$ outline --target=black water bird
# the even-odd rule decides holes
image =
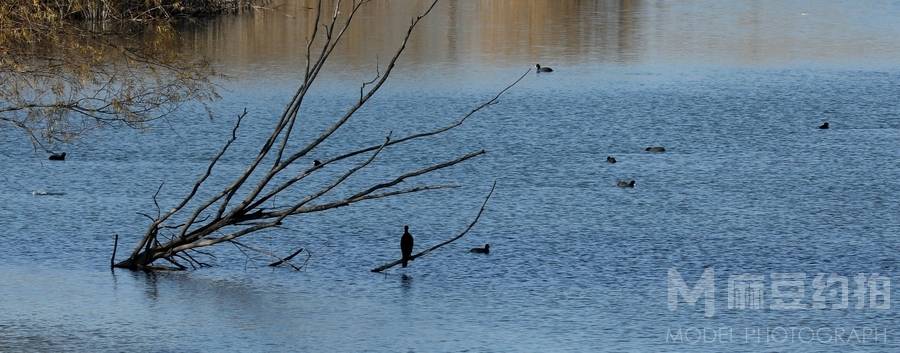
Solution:
[[[553,72],[553,69],[549,67],[543,67],[539,64],[536,64],[536,71],[537,73],[546,72]]]
[[[636,183],[635,180],[631,179],[632,180],[619,180],[617,181],[617,185],[618,187],[627,188],[634,188]]]
[[[610,156],[609,155],[606,159],[607,162],[612,164],[617,162],[617,161],[614,157]]]
[[[322,165],[321,160],[320,162],[317,158],[315,161],[314,159],[314,167],[318,167],[318,166]]]
[[[412,260],[412,254],[414,243],[414,239],[412,235],[408,232],[409,226],[405,224],[404,229],[404,233],[401,238],[400,246],[402,255],[402,267],[407,267],[408,261]]]
[[[830,127],[828,122],[825,122],[817,128],[822,129],[829,129],[829,127]]]
[[[651,146],[653,147],[649,147],[645,148],[645,151],[650,152],[661,153],[666,151],[666,149],[664,147],[660,146]]]
[[[48,159],[54,161],[64,161],[66,157],[66,152],[61,152],[63,153],[51,153],[51,154]]]
[[[485,244],[483,248],[479,247],[473,248],[469,251],[470,253],[489,254],[490,252],[490,246],[489,244]]]

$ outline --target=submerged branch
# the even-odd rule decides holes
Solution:
[[[271,267],[277,267],[285,263],[287,263],[291,266],[296,270],[299,270],[299,268],[288,262],[299,254],[305,249],[301,247],[290,255],[282,259],[269,264],[268,266]]]
[[[461,232],[457,235],[445,241],[435,245],[410,257],[411,260],[424,256],[437,249],[453,242],[461,238],[469,232],[473,228],[480,218],[486,207],[486,206],[494,191],[496,186],[496,181],[494,181],[490,190],[473,221]],[[379,273],[398,265],[402,262],[402,258],[397,260],[393,261],[372,269],[371,272]]]

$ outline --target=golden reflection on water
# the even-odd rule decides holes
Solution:
[[[627,62],[636,59],[640,50],[637,18],[641,7],[639,1],[622,1],[608,2],[541,0],[455,1],[441,1],[435,10],[417,30],[403,58],[409,63],[463,63],[502,64],[510,61],[571,60],[580,58],[593,60]],[[256,11],[250,15],[219,18],[186,30],[187,43],[197,52],[227,63],[244,64],[302,62],[306,41],[311,31],[315,16],[315,0],[276,2],[269,9]],[[345,36],[343,44],[338,48],[334,60],[354,67],[372,65],[376,56],[386,59],[399,43],[411,18],[427,6],[429,1],[375,1],[366,6]],[[332,8],[334,1],[325,1],[327,8]]]
[[[796,62],[852,63],[861,62],[888,62],[900,56],[900,26],[890,14],[898,12],[898,5],[885,2],[883,8],[876,6],[862,8],[843,2],[811,3],[792,1],[756,1],[739,3],[716,1],[683,2],[624,0],[610,1],[546,0],[443,0],[419,28],[404,56],[405,64],[474,64],[492,66],[541,62],[573,64],[683,64],[774,65]],[[283,0],[271,3],[269,7],[248,14],[216,18],[184,29],[184,42],[190,49],[226,65],[290,65],[303,62],[306,40],[313,26],[315,0],[292,1]],[[411,19],[431,2],[422,0],[397,1],[375,0],[363,9],[333,59],[348,68],[371,67],[376,57],[387,58],[400,41]],[[325,0],[326,8],[333,8],[334,0]]]

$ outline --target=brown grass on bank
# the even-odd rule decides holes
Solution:
[[[260,0],[34,0],[30,1],[8,0],[2,0],[0,7],[8,11],[28,13],[60,19],[68,19],[102,21],[148,21],[173,18],[179,16],[200,16],[239,11],[248,8]]]

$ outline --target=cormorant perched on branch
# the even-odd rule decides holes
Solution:
[[[401,238],[400,246],[402,255],[402,267],[407,267],[407,263],[411,259],[414,243],[414,239],[408,230],[410,226],[406,225],[404,227],[404,233]]]

